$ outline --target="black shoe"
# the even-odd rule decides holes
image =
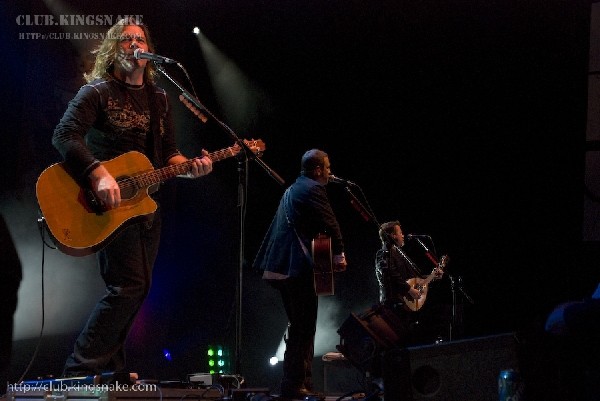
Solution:
[[[303,386],[298,388],[292,389],[288,389],[282,390],[281,394],[281,398],[288,399],[299,400],[314,401],[323,400],[326,398],[322,394],[311,391]]]

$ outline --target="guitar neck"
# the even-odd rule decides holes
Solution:
[[[427,285],[434,279],[435,275],[435,273],[433,272],[427,276],[422,283],[423,285]]]
[[[436,278],[436,270],[440,270],[443,271],[445,267],[448,260],[448,256],[444,255],[441,259],[436,268],[425,278],[423,283],[427,285],[430,282]]]
[[[189,172],[193,163],[193,160],[187,160],[187,161],[157,169],[131,177],[130,179],[134,180],[138,188],[149,187],[175,177],[179,175],[183,175]],[[220,161],[234,156],[238,154],[238,151],[233,147],[229,147],[208,154],[207,156],[214,162]]]

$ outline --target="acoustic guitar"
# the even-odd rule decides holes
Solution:
[[[334,295],[334,272],[341,272],[345,270],[345,266],[338,266],[333,263],[333,259],[331,245],[331,238],[325,234],[318,234],[313,238],[311,247],[314,266],[313,265],[314,275],[314,284],[316,295],[321,296]]]
[[[314,285],[317,296],[325,296],[334,294],[334,282],[332,256],[331,243],[330,237],[324,234],[318,234],[312,241],[312,249],[314,277]]]
[[[438,278],[439,273],[443,271],[449,260],[448,255],[443,255],[438,263],[438,264],[428,276],[424,279],[419,277],[412,278],[406,281],[413,288],[418,289],[422,296],[418,299],[414,299],[408,295],[403,297],[405,308],[411,311],[419,311],[425,303],[430,282]]]
[[[149,220],[157,208],[157,203],[148,195],[157,190],[161,182],[187,173],[190,169],[192,160],[158,169],[154,169],[149,159],[141,152],[131,151],[102,163],[115,178],[119,186],[122,200],[119,207],[106,210],[91,189],[81,186],[68,171],[64,162],[53,164],[42,172],[36,183],[36,194],[39,206],[47,227],[57,246],[64,253],[73,256],[85,256],[100,250],[110,242],[121,229],[135,222]],[[209,158],[214,162],[236,156],[241,150],[241,145],[237,144],[208,154]],[[266,148],[262,140],[243,140],[250,150],[259,156]]]

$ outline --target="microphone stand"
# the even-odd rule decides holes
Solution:
[[[350,198],[350,202],[354,209],[358,211],[362,218],[367,222],[371,219],[376,220],[375,218],[352,192],[349,187],[346,184],[345,188],[346,192],[349,196]]]
[[[450,273],[449,275],[450,283],[451,283],[452,305],[452,309],[451,313],[452,313],[450,326],[449,329],[449,341],[453,341],[453,334],[456,323],[456,308],[457,304],[456,297],[455,282],[454,278]]]
[[[244,141],[239,138],[235,132],[206,108],[196,97],[192,95],[167,73],[161,64],[155,63],[156,69],[172,83],[177,87],[183,97],[188,101],[196,108],[200,118],[204,121],[206,121],[204,114],[208,115],[226,133],[230,136],[233,141],[239,145],[243,152],[239,153],[245,157],[238,158],[238,212],[240,236],[238,268],[238,276],[236,282],[236,323],[235,346],[235,373],[240,375],[241,367],[242,314],[242,299],[243,277],[245,233],[244,225],[245,219],[245,213],[246,177],[247,173],[245,166],[249,160],[253,160],[262,168],[280,185],[284,185],[285,181],[249,148]]]
[[[449,337],[449,341],[452,341],[453,337],[453,331],[457,324],[457,310],[456,312],[457,304],[456,289],[457,287],[463,296],[469,303],[474,304],[473,299],[467,294],[462,286],[462,279],[459,275],[458,280],[458,285],[456,285],[454,278],[451,274],[449,274],[450,284],[451,282],[452,304],[452,314],[450,328]],[[461,322],[462,324],[462,317]]]
[[[411,237],[424,249],[426,257],[433,263],[436,268],[439,264],[439,262],[437,258],[429,249],[420,239],[419,237],[415,236]]]
[[[466,293],[462,285],[462,277],[459,276],[458,279],[458,284],[459,282],[458,288],[467,301],[471,304],[474,304],[474,300]]]
[[[472,299],[464,290],[462,286],[462,279],[459,275],[458,280],[458,287],[452,274],[447,273],[450,280],[450,287],[452,296],[451,319],[449,330],[449,341],[452,341],[454,337],[454,330],[457,325],[457,302],[456,289],[458,288],[465,298],[472,304],[475,302]],[[437,260],[424,243],[416,236],[412,236],[417,242],[425,251],[426,255],[432,263],[437,266],[439,262]],[[429,237],[432,242],[433,244],[433,240]]]
[[[366,208],[361,202],[354,194],[351,190],[347,184],[345,187],[346,192],[349,196],[351,205],[356,209],[366,222],[367,221],[372,220],[375,224],[379,232],[380,226],[375,215],[371,210]],[[409,264],[411,268],[417,275],[422,276],[420,269],[416,265],[401,248],[392,243],[395,242],[390,238],[388,233],[384,232],[384,236],[385,236],[387,240]]]

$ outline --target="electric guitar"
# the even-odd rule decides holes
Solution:
[[[418,289],[422,296],[418,299],[414,299],[408,295],[404,296],[403,299],[405,304],[405,308],[411,311],[418,311],[425,303],[428,290],[428,286],[431,281],[437,279],[439,275],[444,269],[449,260],[449,256],[445,255],[441,257],[439,263],[425,279],[417,277],[407,280],[407,283],[413,288]]]
[[[119,207],[107,210],[91,189],[80,185],[68,171],[64,162],[54,164],[44,170],[39,177],[36,184],[36,194],[39,206],[49,231],[59,249],[66,254],[73,256],[85,256],[100,250],[110,242],[121,229],[135,222],[149,220],[157,209],[157,204],[149,195],[157,190],[160,183],[176,176],[186,174],[190,169],[192,160],[158,169],[154,169],[149,159],[140,152],[132,151],[102,163],[115,178],[119,186],[121,194],[121,203]],[[236,156],[241,150],[241,145],[237,144],[208,154],[209,158],[214,162]],[[266,148],[262,140],[257,140],[243,140],[246,145],[259,156]]]
[[[314,285],[317,296],[334,295],[334,282],[332,256],[331,245],[331,241],[330,237],[324,234],[318,234],[312,241],[312,249],[314,277]]]

